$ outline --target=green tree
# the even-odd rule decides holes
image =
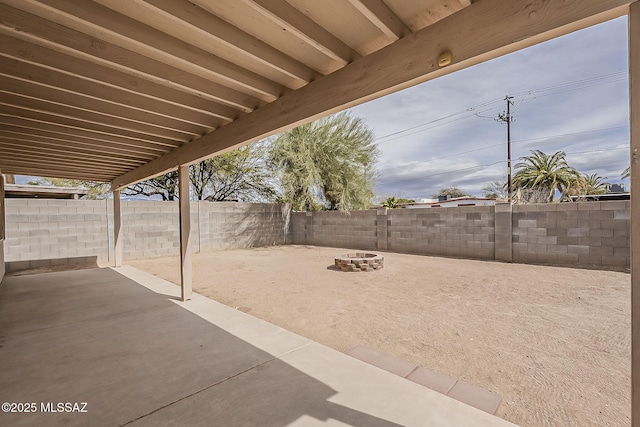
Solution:
[[[383,207],[389,208],[393,209],[398,207],[399,205],[399,201],[394,197],[390,197],[381,203],[382,208]]]
[[[132,196],[139,195],[149,197],[160,195],[163,201],[172,201],[178,199],[178,171],[172,171],[165,174],[126,187],[122,192],[122,194]]]
[[[381,207],[391,208],[391,209],[400,207],[402,205],[410,203],[415,203],[415,200],[411,199],[391,197],[389,197],[381,203]]]
[[[586,174],[581,174],[574,170],[574,176],[572,181],[569,186],[564,189],[562,197],[567,200],[572,200],[572,197],[578,197],[590,195],[604,194],[606,191],[606,184],[602,182],[607,177],[602,177],[595,173],[590,175]]]
[[[558,151],[550,156],[539,150],[531,150],[532,155],[520,157],[520,162],[514,166],[517,170],[513,178],[513,187],[521,191],[517,194],[523,194],[530,193],[525,197],[532,201],[536,201],[553,202],[556,190],[562,194],[571,186],[576,178],[576,171],[568,165],[566,161],[566,154],[562,151]]]
[[[291,203],[294,209],[299,211],[320,209],[341,210],[363,209],[369,207],[373,193],[372,188],[375,177],[375,164],[378,158],[378,149],[373,143],[373,134],[362,119],[353,117],[348,113],[338,113],[298,127],[279,135],[271,145],[270,154],[270,165],[278,174],[282,200]]]
[[[28,181],[28,185],[47,185],[61,187],[79,187],[88,190],[88,192],[84,198],[94,200],[106,198],[111,191],[110,184],[106,183],[81,180],[48,177],[46,178],[38,178],[35,180]]]
[[[630,166],[626,167],[621,174],[622,179],[624,179],[629,178],[631,174],[630,170]]]
[[[206,160],[194,165],[190,169],[190,178],[192,191],[196,200],[222,201],[227,200],[258,201],[271,201],[275,195],[271,181],[271,173],[265,166],[266,148],[265,143],[258,142]]]
[[[433,198],[437,198],[441,196],[450,196],[450,198],[457,198],[461,197],[468,196],[468,195],[458,188],[454,186],[450,187],[446,187],[441,189],[437,193],[433,195]]]
[[[273,185],[270,181],[271,175],[266,167],[265,162],[266,149],[264,143],[254,143],[203,161],[190,166],[189,172],[191,196],[197,200],[223,201],[227,200],[260,201],[265,201],[273,199],[274,195]],[[178,200],[178,171],[172,171],[163,175],[127,187],[124,191],[124,195],[160,196],[163,201]]]
[[[492,181],[483,187],[484,195],[485,198],[494,199],[507,199],[507,184],[506,179],[502,180],[498,180]]]
[[[606,185],[603,181],[607,178],[606,177],[602,177],[595,173],[590,175],[586,174],[581,175],[579,179],[578,178],[579,187],[583,195],[591,195],[604,194],[606,191]]]

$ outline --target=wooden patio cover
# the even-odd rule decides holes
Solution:
[[[339,110],[598,22],[626,14],[631,0],[521,0],[287,0],[0,0],[0,168],[4,173],[60,177],[112,182],[116,188],[186,165]],[[450,51],[453,63],[440,67],[438,61],[440,53]]]
[[[0,169],[3,173],[57,177],[111,182],[114,190],[179,167],[183,176],[187,165],[314,119],[475,64],[628,13],[630,17],[631,160],[640,146],[640,2],[625,0],[147,0],[0,0]],[[633,293],[633,384],[633,424],[640,427],[640,293],[640,290]],[[632,186],[632,224],[640,222],[640,184]],[[640,252],[640,233],[632,228],[632,254]],[[633,289],[640,289],[640,273],[632,276]],[[632,268],[640,270],[639,258],[632,255]],[[632,161],[632,177],[640,175],[636,162]],[[451,62],[441,60],[450,53]]]

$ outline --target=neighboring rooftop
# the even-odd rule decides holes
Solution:
[[[452,198],[444,200],[425,203],[411,203],[403,205],[404,208],[414,209],[415,208],[430,208],[445,207],[468,206],[494,206],[496,202],[496,199],[468,196],[463,196],[465,197]]]
[[[89,190],[81,187],[66,187],[48,186],[21,184],[5,184],[5,198],[37,198],[60,199],[77,199],[87,194]]]

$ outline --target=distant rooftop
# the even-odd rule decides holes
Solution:
[[[58,199],[77,199],[87,194],[89,190],[81,187],[66,187],[48,186],[21,184],[5,184],[5,198],[35,198]]]

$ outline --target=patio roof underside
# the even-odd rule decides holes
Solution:
[[[110,182],[116,188],[186,165],[348,107],[554,37],[625,14],[630,0],[333,0],[326,2],[311,0],[115,0],[74,1],[50,0],[0,0],[0,169],[4,173],[58,177]],[[438,57],[447,50],[452,54],[452,64],[439,66]]]

